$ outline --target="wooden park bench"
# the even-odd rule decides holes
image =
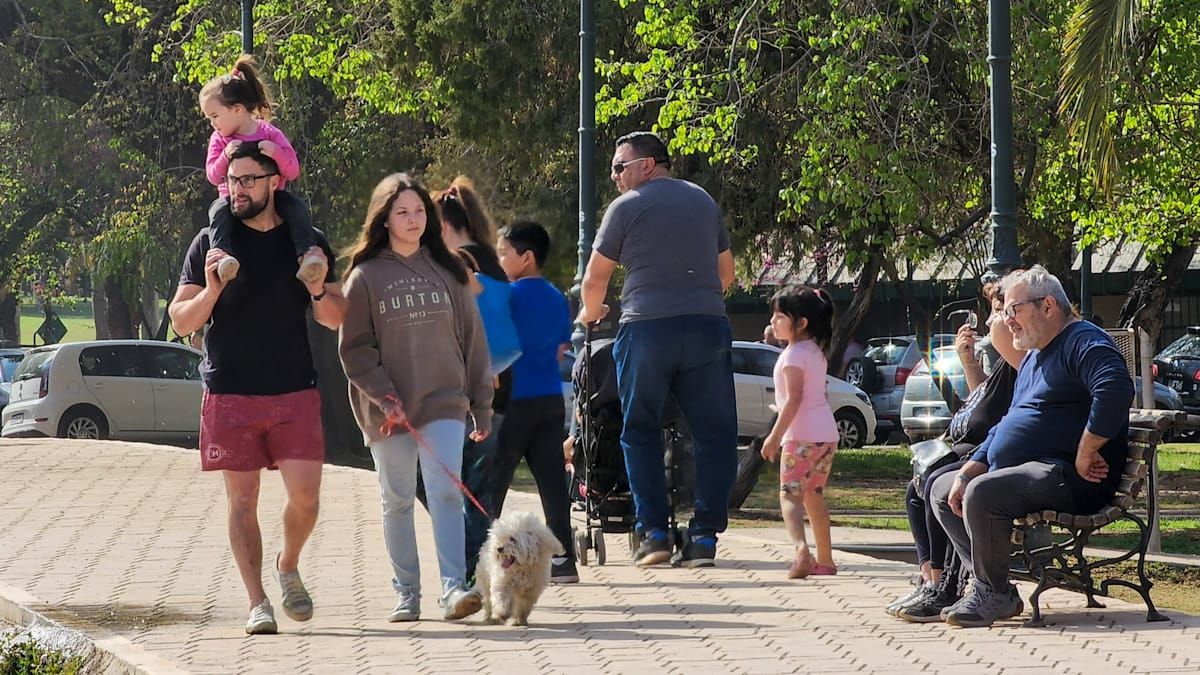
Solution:
[[[1158,444],[1168,430],[1187,426],[1188,415],[1175,411],[1130,410],[1129,451],[1117,492],[1108,505],[1096,513],[1079,515],[1048,511],[1034,512],[1014,522],[1011,576],[1038,584],[1030,597],[1032,616],[1026,626],[1044,626],[1038,597],[1049,588],[1059,588],[1086,594],[1088,607],[1104,607],[1094,596],[1109,596],[1111,586],[1122,586],[1137,591],[1147,607],[1147,621],[1164,621],[1169,619],[1157,610],[1150,596],[1151,582],[1144,570],[1151,525],[1133,510],[1142,492],[1146,494],[1147,514],[1155,514],[1157,509],[1157,496],[1154,473],[1151,469]],[[1133,522],[1139,533],[1137,543],[1116,556],[1094,560],[1085,558],[1084,550],[1092,534],[1109,524],[1121,520]],[[1107,578],[1097,584],[1094,571],[1132,559],[1135,555],[1137,559],[1137,583],[1118,578]]]

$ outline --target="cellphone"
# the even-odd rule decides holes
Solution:
[[[954,317],[958,315],[964,315],[964,319],[963,323],[973,329],[977,329],[979,324],[977,313],[973,310],[967,309],[962,310],[957,310],[949,314],[948,318],[953,321]]]

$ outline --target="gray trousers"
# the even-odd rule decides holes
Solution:
[[[1066,482],[1063,465],[1050,462],[1034,461],[1011,467],[988,472],[971,480],[966,489],[961,518],[953,513],[947,501],[958,472],[947,473],[936,479],[931,488],[930,495],[936,517],[945,530],[965,567],[973,571],[975,578],[998,590],[1007,586],[1011,547],[1010,540],[1013,520],[1035,511],[1046,510],[1074,512],[1075,498]]]

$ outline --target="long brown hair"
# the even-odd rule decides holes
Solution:
[[[223,106],[243,105],[251,114],[269,123],[272,119],[275,104],[269,87],[263,79],[252,55],[243,54],[236,62],[230,73],[214,78],[204,85],[199,94],[200,106],[209,98],[216,97]]]
[[[459,233],[465,233],[472,241],[495,252],[496,232],[495,227],[472,181],[466,176],[458,175],[446,190],[436,192],[433,196],[443,221]]]
[[[441,226],[436,209],[429,193],[420,183],[405,173],[394,173],[381,180],[374,188],[361,232],[357,240],[344,255],[349,258],[347,275],[358,265],[377,256],[389,247],[389,236],[387,228],[388,217],[398,196],[404,191],[411,190],[417,193],[424,205],[426,212],[426,225],[420,239],[421,247],[426,248],[434,261],[446,270],[462,285],[468,282],[467,272],[461,260],[448,249],[441,235]]]

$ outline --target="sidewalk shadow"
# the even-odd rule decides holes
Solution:
[[[308,636],[353,638],[357,637],[406,638],[425,640],[447,639],[460,640],[466,637],[483,641],[504,642],[565,639],[575,640],[580,638],[610,641],[689,640],[696,639],[696,631],[707,630],[713,631],[761,628],[756,624],[741,622],[724,622],[703,620],[669,619],[620,620],[616,621],[591,621],[575,623],[536,623],[526,627],[492,626],[479,623],[460,623],[461,631],[434,630],[428,631],[405,628],[347,628],[335,627],[303,633]]]
[[[795,608],[776,606],[745,605],[741,604],[718,605],[712,604],[673,603],[665,601],[651,605],[623,605],[571,606],[568,610],[578,612],[595,612],[630,613],[635,617],[641,614],[660,614],[664,608],[676,609],[685,612],[689,615],[703,615],[734,614],[744,612],[766,613],[779,612],[793,612]]]
[[[1095,609],[1091,610],[1064,608],[1059,610],[1052,609],[1048,610],[1044,609],[1042,613],[1046,626],[1042,628],[1031,627],[1030,630],[1048,630],[1065,633],[1111,633],[1115,632],[1132,633],[1193,630],[1200,625],[1200,618],[1174,612],[1169,613],[1170,621],[1154,622],[1147,622],[1145,609]],[[1021,620],[1028,618],[1026,613]]]

